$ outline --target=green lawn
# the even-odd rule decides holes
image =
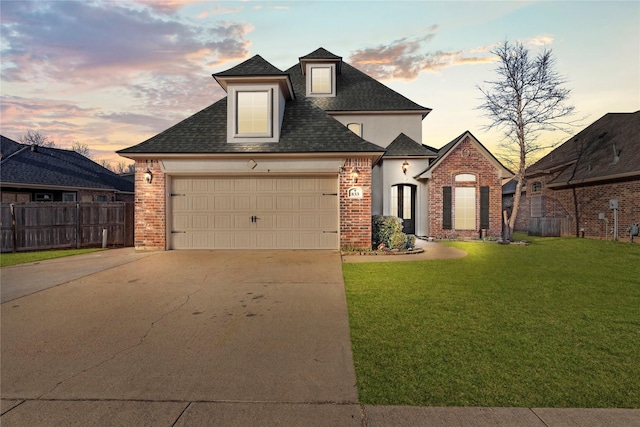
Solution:
[[[30,252],[10,253],[4,253],[0,254],[0,267],[4,267],[14,265],[62,257],[82,254],[102,250],[97,248],[93,248],[89,249],[80,249],[58,250]]]
[[[530,246],[502,245],[477,242],[454,242],[448,244],[467,251],[469,255],[463,259],[388,263],[361,263],[343,264],[358,388],[361,402],[367,404],[450,406],[580,407],[640,407],[640,245],[583,239],[533,238]]]

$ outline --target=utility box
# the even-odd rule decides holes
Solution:
[[[614,210],[617,209],[618,209],[618,200],[616,199],[610,199],[609,201],[610,205],[610,209]]]
[[[600,220],[604,220],[606,217],[604,212],[602,212],[598,214],[598,219]]]

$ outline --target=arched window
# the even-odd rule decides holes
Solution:
[[[347,123],[347,128],[354,133],[360,137],[362,137],[362,124],[358,123],[349,123],[348,125]]]
[[[462,173],[464,174],[459,174],[455,176],[455,182],[474,182],[477,180],[476,179],[475,175],[467,173]]]

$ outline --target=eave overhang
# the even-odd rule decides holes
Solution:
[[[214,78],[226,93],[229,84],[270,84],[277,83],[286,99],[289,100],[295,99],[295,93],[290,79],[288,75],[267,75],[245,76],[227,76],[213,75]]]

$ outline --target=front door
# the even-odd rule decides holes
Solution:
[[[416,186],[412,185],[401,184],[392,187],[392,203],[393,209],[392,214],[403,220],[403,232],[407,234],[415,234],[415,208]]]

